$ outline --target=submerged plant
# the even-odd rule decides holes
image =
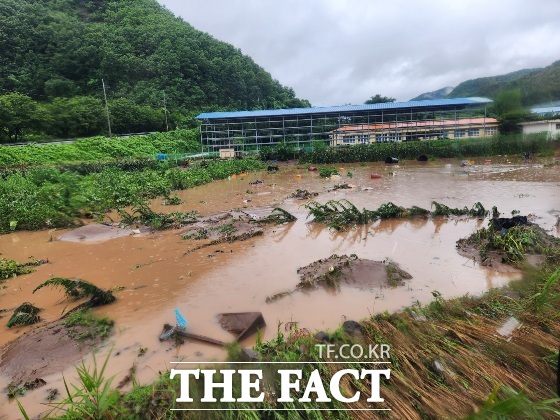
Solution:
[[[282,224],[292,222],[298,219],[290,213],[283,209],[276,206],[272,211],[270,215],[265,218],[256,220],[257,223],[267,223]]]
[[[104,305],[114,302],[116,299],[111,291],[105,291],[86,281],[78,279],[58,278],[52,278],[41,284],[33,291],[33,293],[46,286],[56,287],[64,288],[66,296],[70,297],[74,299],[79,299],[89,297],[90,299],[71,310],[74,311]]]
[[[380,219],[401,218],[426,217],[430,215],[429,210],[416,206],[409,208],[402,207],[390,202],[380,205],[377,210],[370,210],[366,209],[360,210],[353,204],[345,199],[337,201],[333,200],[328,200],[325,204],[321,204],[313,200],[304,205],[309,211],[308,217],[313,215],[314,221],[326,224],[331,228],[336,230],[340,230],[350,225],[357,225],[366,224]],[[483,217],[488,214],[481,203],[477,203],[469,210],[466,206],[462,209],[450,208],[447,206],[434,201],[431,205],[436,207],[435,211],[431,213],[434,217],[442,215],[466,215],[479,217]]]
[[[96,316],[91,309],[84,311],[74,311],[70,313],[64,323],[64,326],[68,328],[68,335],[73,338],[78,339],[104,339],[109,335],[113,328],[114,322],[110,319]],[[71,328],[76,326],[81,327],[86,327],[86,331],[77,332]]]
[[[345,199],[337,201],[333,200],[328,201],[323,205],[313,200],[304,205],[310,211],[308,216],[312,215],[315,221],[323,223],[336,230],[341,230],[349,225],[356,224],[366,224],[375,220],[376,216],[375,212],[364,208],[361,212],[354,204]]]
[[[132,213],[129,213],[119,208],[118,213],[122,219],[122,223],[126,225],[140,224],[144,224],[154,229],[162,229],[179,228],[197,221],[198,211],[185,212],[157,213],[150,208],[147,202],[143,201],[132,207]]]
[[[178,196],[177,195],[171,196],[167,195],[169,196],[164,197],[163,204],[166,205],[179,205],[183,203],[182,199]]]
[[[18,276],[19,275],[31,273],[32,271],[31,269],[27,268],[27,266],[18,262],[14,260],[2,258],[0,260],[0,281],[3,280]]]
[[[437,216],[463,215],[467,215],[475,217],[486,217],[489,213],[480,202],[475,203],[471,209],[467,208],[466,206],[461,209],[459,208],[451,208],[443,204],[439,203],[433,200],[431,204],[436,209],[432,212],[432,216],[436,217]]]
[[[8,328],[19,325],[31,325],[41,321],[41,317],[37,314],[42,310],[28,302],[26,302],[21,305],[15,309],[12,315],[7,324]]]
[[[329,178],[333,175],[338,175],[338,171],[336,168],[328,167],[321,167],[319,170],[319,174],[321,178]]]

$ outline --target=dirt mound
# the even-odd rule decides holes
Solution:
[[[61,241],[74,242],[86,242],[91,243],[98,242],[102,242],[113,239],[134,234],[133,230],[121,228],[95,223],[91,223],[68,232],[56,238]]]
[[[266,302],[272,302],[289,295],[298,290],[312,290],[320,286],[332,289],[339,289],[343,286],[348,287],[361,288],[384,287],[402,285],[404,281],[413,278],[410,274],[403,270],[394,261],[376,261],[358,258],[355,254],[349,256],[345,255],[340,256],[335,254],[328,258],[319,260],[297,270],[300,275],[300,282],[294,290],[281,292],[267,298]]]
[[[10,377],[12,385],[18,386],[24,383],[34,381],[42,381],[41,377],[60,372],[79,361],[82,357],[89,353],[101,340],[97,339],[93,340],[87,339],[77,340],[71,336],[78,337],[81,333],[89,331],[87,327],[73,326],[71,335],[68,334],[69,330],[62,319],[36,328],[26,333],[20,337],[4,345],[0,350],[0,374]]]

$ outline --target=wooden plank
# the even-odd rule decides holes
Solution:
[[[180,336],[185,338],[199,340],[207,343],[216,345],[222,347],[226,344],[225,343],[219,340],[213,339],[209,337],[192,333],[180,329],[176,329],[176,333]]]

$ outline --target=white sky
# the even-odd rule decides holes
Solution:
[[[422,93],[456,85],[468,79],[502,74],[526,68],[544,67],[560,59],[560,0],[289,0],[157,0],[162,4],[196,28],[240,49],[282,84],[293,88],[298,97],[309,100],[314,106],[325,106],[362,103],[376,93],[406,101]]]

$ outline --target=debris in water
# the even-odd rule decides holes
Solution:
[[[222,327],[228,331],[239,334],[236,339],[238,342],[255,333],[259,329],[263,328],[266,324],[263,316],[261,312],[241,312],[239,313],[224,313],[218,314],[218,320]]]
[[[177,326],[181,327],[182,328],[186,328],[188,325],[187,321],[184,318],[180,312],[179,309],[175,308],[174,311],[176,316]]]
[[[307,199],[318,196],[320,194],[316,192],[310,192],[307,190],[297,189],[296,191],[289,196],[289,198],[294,198],[302,200]]]

